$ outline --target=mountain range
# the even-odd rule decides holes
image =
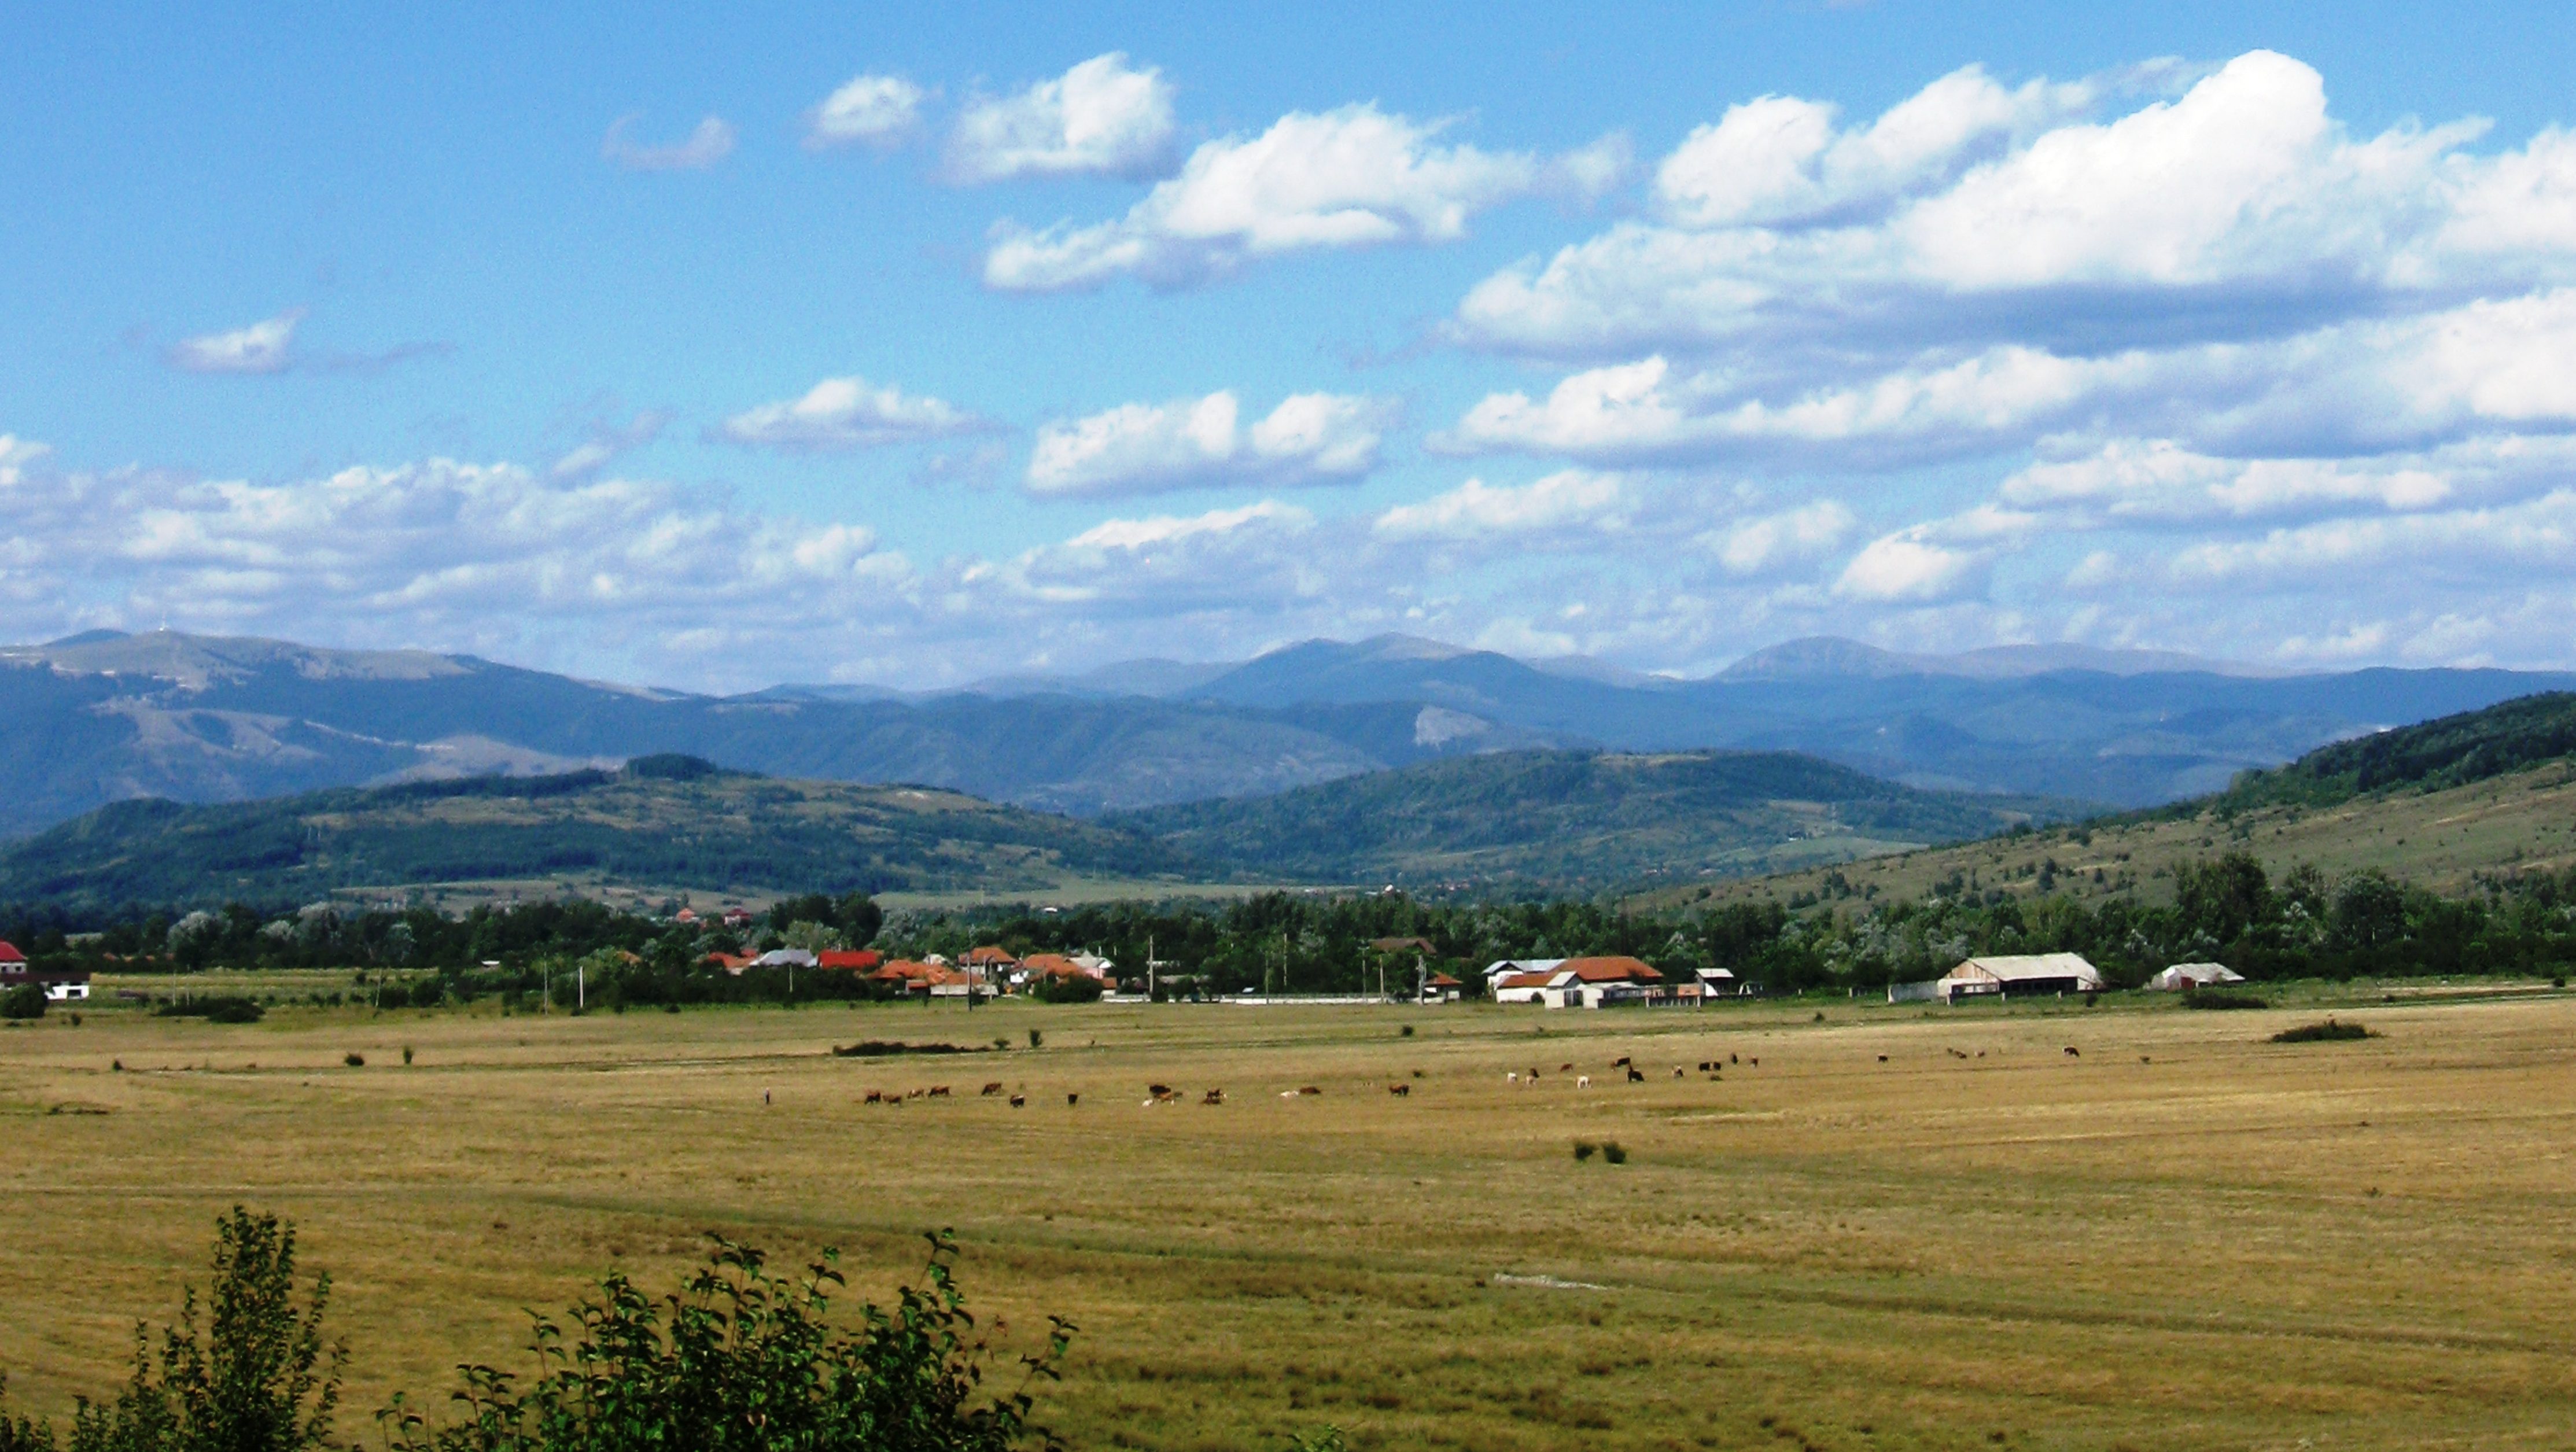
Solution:
[[[1699,680],[1644,676],[1580,657],[1536,662],[1404,636],[1302,643],[1236,663],[1131,662],[1071,676],[1004,679],[937,694],[809,684],[724,696],[594,682],[432,651],[340,651],[266,640],[97,631],[42,645],[0,648],[0,835],[25,835],[113,801],[149,796],[196,803],[248,800],[336,786],[598,768],[654,753],[690,753],[729,768],[799,779],[913,783],[1075,817],[1277,791],[1496,750],[1799,751],[1911,786],[2140,807],[2222,788],[2239,770],[2276,765],[2324,743],[2576,683],[2576,675],[2495,670],[2389,670],[2283,676],[2163,654],[2058,646],[2007,647],[1949,656],[1905,655],[1834,639],[1788,642]]]

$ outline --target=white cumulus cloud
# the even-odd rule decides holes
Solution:
[[[1224,275],[1253,260],[1305,249],[1455,241],[1474,214],[1537,187],[1546,173],[1536,156],[1437,143],[1441,126],[1355,104],[1324,113],[1290,113],[1258,136],[1221,138],[1199,145],[1177,175],[1161,183],[1119,220],[1085,226],[1063,223],[1039,232],[1001,223],[983,269],[987,286],[1014,292],[1090,287],[1124,274],[1162,285],[1179,285]]]
[[[1418,503],[1393,507],[1377,517],[1371,528],[1379,538],[1397,541],[1476,541],[1499,538],[1564,537],[1593,532],[1617,533],[1628,526],[1627,492],[1617,475],[1566,469],[1523,486],[1494,487],[1472,477],[1458,487]]]
[[[1128,404],[1086,417],[1049,423],[1040,428],[1025,479],[1029,493],[1041,496],[1111,496],[1233,484],[1279,487],[1354,482],[1376,468],[1384,430],[1394,418],[1391,403],[1365,396],[1312,393],[1289,396],[1263,418],[1243,427],[1235,394],[1221,391],[1203,397],[1160,404]]]
[[[1057,78],[1041,81],[1009,95],[975,100],[960,113],[946,148],[950,176],[961,183],[986,183],[1027,176],[1100,175],[1134,177],[1155,174],[1167,165],[1175,127],[1171,87],[1157,68],[1131,66],[1125,54],[1113,52],[1079,63]]]
[[[825,378],[799,398],[760,405],[728,417],[716,434],[729,442],[790,452],[830,452],[919,442],[990,428],[988,421],[937,398],[874,385],[859,376]]]
[[[173,345],[165,355],[170,366],[190,373],[275,374],[293,365],[292,346],[296,329],[305,315],[305,309],[296,308],[239,329],[189,337]]]
[[[713,167],[733,153],[738,138],[732,125],[716,115],[705,116],[685,139],[672,144],[638,144],[630,134],[642,113],[631,113],[612,123],[602,143],[602,158],[627,171],[705,170]]]
[[[921,129],[920,109],[930,93],[906,77],[888,74],[862,74],[838,87],[808,114],[805,146],[816,150],[855,144],[886,151],[914,139]]]

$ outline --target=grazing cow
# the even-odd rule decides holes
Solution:
[[[1399,1082],[1387,1086],[1387,1090],[1391,1095],[1399,1097],[1407,1097],[1410,1093],[1411,1084]]]
[[[1680,1065],[1673,1066],[1672,1075],[1675,1079],[1680,1079],[1685,1077],[1685,1071]]]
[[[1578,1089],[1589,1089],[1591,1082],[1589,1075],[1582,1075],[1577,1078],[1577,1085]]]
[[[1632,1060],[1630,1056],[1623,1056],[1613,1061],[1613,1068],[1625,1068],[1632,1067]]]
[[[1632,1066],[1626,1070],[1627,1083],[1642,1083],[1645,1079],[1645,1075],[1639,1070]]]
[[[926,1091],[921,1088],[915,1088],[905,1095],[906,1098],[921,1098],[925,1096]]]
[[[1279,1097],[1285,1100],[1293,1100],[1299,1097],[1294,1089],[1280,1092]]]
[[[1712,1072],[1714,1061],[1702,1061],[1697,1065],[1699,1072]]]
[[[1320,1096],[1323,1091],[1317,1086],[1308,1085],[1300,1087],[1296,1092],[1301,1096]]]
[[[1201,1101],[1203,1105],[1214,1106],[1224,1104],[1224,1094],[1221,1088],[1212,1088],[1206,1091]]]
[[[929,1088],[927,1092],[928,1097],[951,1097],[951,1088],[947,1085],[937,1085]]]
[[[1151,1084],[1149,1088],[1149,1095],[1155,1098],[1170,1098],[1174,1092],[1170,1086],[1159,1084]]]
[[[1069,1108],[1078,1105],[1079,1099],[1079,1092],[1068,1092],[1066,1096],[1066,1101]]]
[[[982,1097],[990,1097],[1000,1094],[1004,1087],[1002,1081],[993,1081],[985,1084],[980,1091]]]
[[[2080,1057],[2079,1049],[2071,1045],[2064,1048],[2064,1054],[2068,1057]]]
[[[1728,1062],[1731,1064],[1738,1063],[1737,1055],[1731,1052],[1728,1057]]]
[[[1954,1048],[1949,1048],[1946,1052],[1955,1059],[1965,1060],[1969,1058],[1969,1055]]]
[[[1889,1061],[1888,1056],[1884,1054],[1876,1055],[1878,1063],[1885,1063]]]
[[[874,1104],[883,1102],[884,1096],[882,1091],[867,1091],[864,1099],[865,1103]]]
[[[1752,1057],[1747,1061],[1750,1067],[1758,1067],[1759,1063],[1758,1057]]]
[[[1561,1063],[1558,1072],[1563,1073],[1573,1072],[1575,1066],[1572,1062]]]
[[[1517,1085],[1520,1081],[1520,1075],[1515,1071],[1507,1071],[1506,1080],[1507,1084],[1512,1085]]]

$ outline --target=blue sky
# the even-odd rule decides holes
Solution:
[[[1914,649],[2073,638],[2317,667],[2365,662],[2569,665],[2576,590],[2576,140],[2563,96],[2576,38],[2566,7],[1760,5],[1556,7],[768,7],[751,16],[491,7],[397,16],[335,8],[0,8],[0,637],[168,626],[455,650],[585,674],[711,689],[829,678],[922,685],[1145,655],[1222,659],[1303,637],[1399,631],[1695,673],[1782,638],[1827,631]]]

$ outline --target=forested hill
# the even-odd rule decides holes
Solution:
[[[2368,793],[2399,788],[2437,790],[2461,786],[2576,754],[2576,692],[2549,692],[2331,744],[2313,751],[2280,768],[2243,773],[2219,799],[2220,805],[2238,810],[2271,805],[2332,806]]]
[[[767,892],[1038,889],[1072,876],[1138,878],[1174,874],[1181,865],[1169,848],[1131,833],[926,788],[782,780],[720,770],[692,757],[640,757],[619,771],[588,770],[535,778],[484,778],[322,791],[257,802],[192,806],[151,799],[117,802],[0,852],[0,901],[98,909],[133,903],[176,906],[307,901],[344,888],[503,882]]]
[[[1330,881],[1589,888],[1662,879],[1733,876],[1987,835],[2046,811],[2050,804],[1915,790],[1804,755],[1782,752],[1593,753],[1519,751],[1448,760],[1310,786],[1267,797],[1181,804],[1114,816],[1103,822],[1159,838],[1187,857],[1256,875]]]

